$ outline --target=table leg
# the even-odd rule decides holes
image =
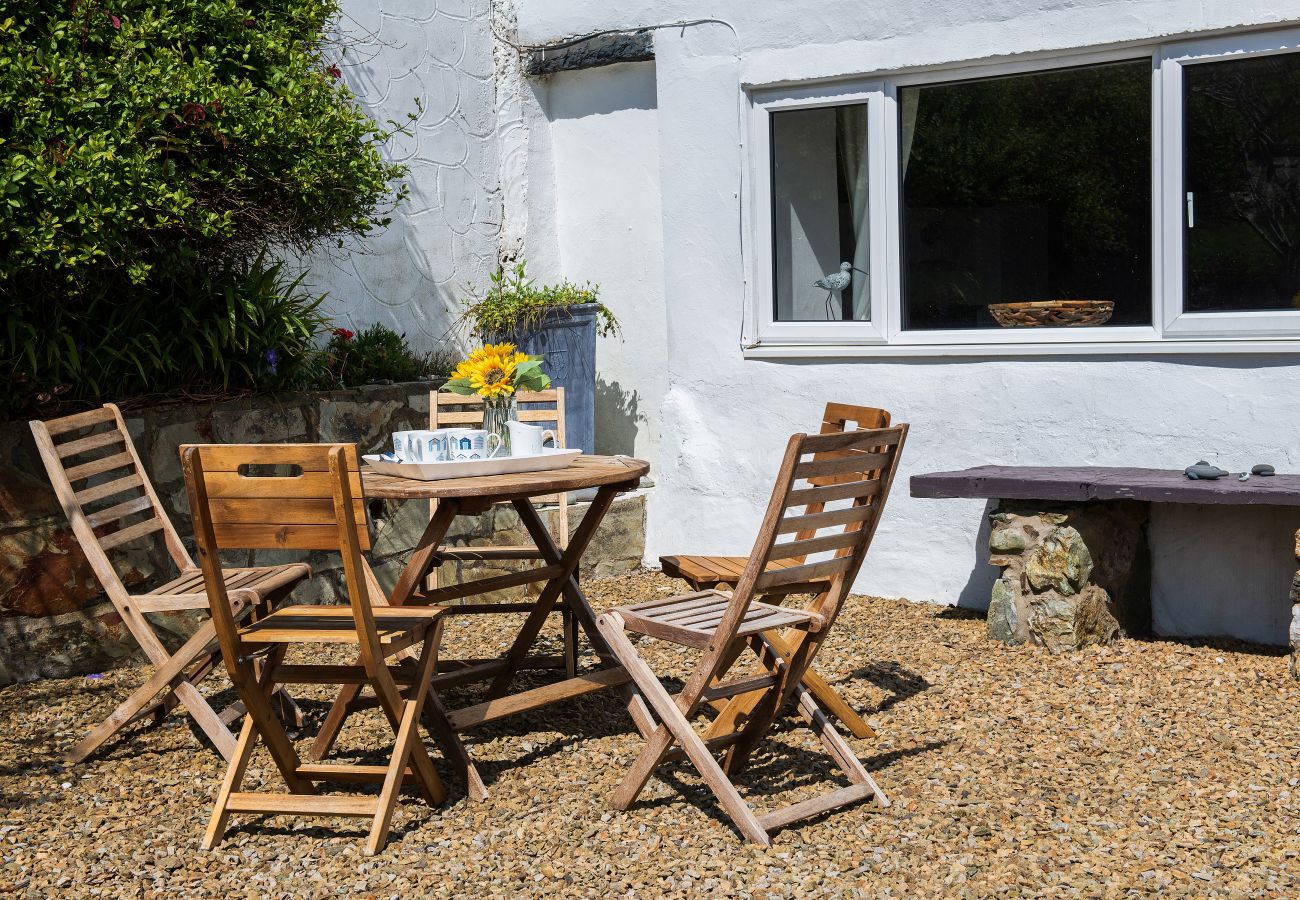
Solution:
[[[559,555],[553,561],[563,567],[563,571],[545,584],[525,622],[506,656],[507,668],[493,680],[488,693],[489,700],[503,696],[535,641],[558,598],[570,580],[594,534],[619,492],[613,487],[603,486],[598,491],[565,550],[559,551],[552,537],[543,528],[543,533],[531,535],[544,554],[548,548]],[[526,501],[516,501],[515,506],[521,517],[531,522],[537,519],[536,513]],[[580,607],[590,616],[590,608],[580,590],[575,590],[575,613],[581,617]],[[522,510],[525,505],[529,507],[529,513]]]
[[[563,594],[570,614],[581,628],[604,667],[611,668],[621,666],[595,622],[595,614],[579,584],[576,576],[578,559],[570,573],[563,577]],[[548,564],[566,564],[564,553],[555,542],[534,508],[528,501],[515,501],[515,507],[524,525]],[[638,730],[645,736],[657,726],[644,699],[629,682],[620,687]],[[585,517],[579,528],[586,524]]]
[[[436,553],[460,508],[460,504],[454,500],[447,500],[439,503],[388,600],[389,605],[397,606],[404,605],[419,587],[436,560]],[[342,687],[306,756],[313,761],[320,761],[330,752],[350,711],[351,706],[359,695],[363,684],[349,684]]]

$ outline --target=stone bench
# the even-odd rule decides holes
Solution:
[[[1217,480],[1193,480],[1176,470],[1106,467],[1036,467],[982,466],[964,470],[916,475],[909,482],[912,497],[993,499],[998,502],[990,513],[989,562],[1003,571],[993,587],[988,614],[989,636],[1008,643],[1033,642],[1055,652],[1111,641],[1119,635],[1144,636],[1151,634],[1151,567],[1147,530],[1151,503],[1194,504],[1214,506],[1300,506],[1300,475],[1253,476],[1245,483],[1230,475]],[[1300,679],[1300,571],[1290,585],[1292,674]],[[1296,539],[1296,559],[1300,564],[1300,533]]]

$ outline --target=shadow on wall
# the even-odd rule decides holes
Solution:
[[[595,406],[596,410],[596,453],[633,455],[640,424],[647,422],[646,416],[639,410],[639,396],[637,392],[624,390],[618,382],[607,382],[598,376],[596,384]]]
[[[654,62],[641,62],[581,71],[559,73],[551,76],[554,85],[561,85],[566,89],[547,91],[542,107],[549,120],[576,119],[594,115],[606,115],[623,110],[638,109],[650,110],[657,108],[657,95]]]
[[[963,587],[956,604],[960,608],[986,612],[990,602],[992,588],[999,575],[999,569],[988,563],[988,551],[991,528],[989,516],[997,505],[997,500],[989,500],[982,515],[974,546],[974,554],[975,558],[967,584]]]

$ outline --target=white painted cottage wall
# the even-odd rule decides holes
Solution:
[[[1278,0],[1087,0],[899,3],[895,0],[825,0],[818,2],[647,0],[598,5],[576,0],[526,0],[519,12],[520,39],[541,42],[600,29],[717,15],[734,24],[738,37],[718,24],[657,32],[657,125],[661,176],[666,344],[647,334],[639,352],[648,367],[665,357],[669,381],[663,406],[650,419],[661,429],[656,491],[650,507],[649,560],[666,551],[741,552],[747,549],[781,450],[780,435],[812,426],[827,398],[885,406],[914,427],[899,481],[859,590],[888,595],[983,606],[994,572],[983,564],[982,502],[913,500],[907,494],[907,478],[914,473],[990,463],[1181,466],[1200,456],[1237,468],[1263,459],[1293,470],[1300,462],[1295,422],[1300,419],[1299,366],[1295,357],[1222,356],[970,358],[774,361],[745,360],[740,349],[745,272],[738,232],[741,161],[737,112],[743,85],[838,76],[1124,42],[1286,21],[1300,16],[1300,4]],[[1284,644],[1286,581],[1247,576],[1228,584],[1198,580],[1216,562],[1235,572],[1246,548],[1252,548],[1252,571],[1285,572],[1292,538],[1283,527],[1265,534],[1189,510],[1163,513],[1154,538],[1158,627],[1171,634],[1215,631]],[[1201,551],[1199,568],[1183,565],[1189,540]]]
[[[497,109],[493,45],[487,19],[489,0],[344,0],[341,32],[358,46],[341,61],[345,78],[373,119],[402,121],[417,110],[417,96],[423,105],[409,135],[395,137],[388,156],[409,166],[410,199],[395,210],[392,224],[326,258],[313,259],[311,282],[330,294],[329,309],[336,319],[354,329],[379,321],[407,335],[413,346],[425,350],[445,338],[467,283],[483,283],[495,266],[503,216],[503,190],[499,178],[501,147],[520,117],[517,111]]]

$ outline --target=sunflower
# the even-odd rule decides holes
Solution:
[[[470,385],[476,393],[485,398],[493,398],[511,394],[514,390],[513,376],[519,361],[515,353],[506,354],[495,352],[483,354],[478,360],[471,359],[464,365]],[[456,377],[461,377],[459,367]]]

